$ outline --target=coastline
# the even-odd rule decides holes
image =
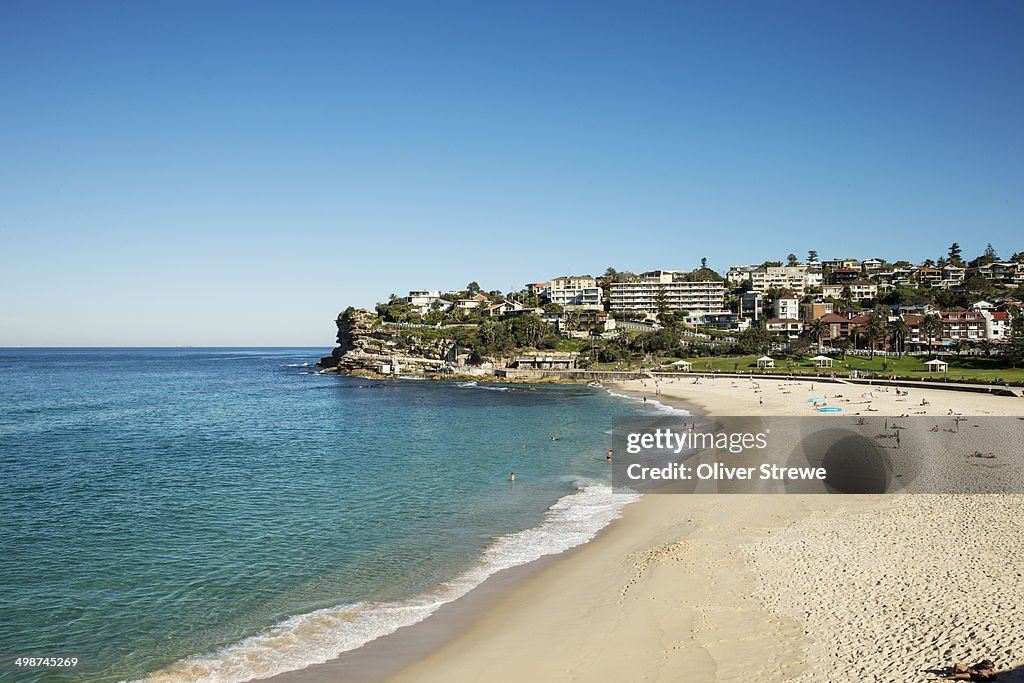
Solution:
[[[373,681],[578,680],[599,681],[643,680],[766,681],[833,679],[838,666],[868,678],[878,672],[915,671],[952,664],[953,659],[992,657],[1002,669],[1024,663],[1024,640],[1008,634],[1024,613],[1013,607],[967,631],[962,612],[987,603],[994,588],[1024,604],[1024,582],[1017,573],[987,574],[989,586],[973,586],[955,552],[960,539],[946,528],[968,529],[993,566],[1012,566],[1012,543],[997,542],[1014,516],[1024,513],[1024,496],[961,496],[951,505],[945,496],[917,494],[912,496],[648,495],[628,505],[590,541],[562,553],[491,575],[483,584],[423,620],[329,662],[269,679],[282,682],[345,680]],[[808,414],[805,398],[784,380],[758,378],[764,388],[664,383],[656,389],[648,379],[623,382],[606,387],[616,395],[683,408],[694,414],[750,414]],[[967,402],[975,414],[1024,414],[1024,400],[980,395]],[[915,389],[909,399],[928,401],[923,409],[937,415],[965,402],[963,394]],[[931,611],[903,627],[901,607]],[[877,405],[910,409],[893,394],[874,399]],[[865,601],[888,605],[877,618],[864,614]],[[835,399],[856,415],[861,404],[844,395]],[[848,568],[862,581],[844,587],[842,581]],[[911,576],[917,584],[873,587]],[[930,585],[930,576],[944,576],[948,584]],[[954,606],[953,616],[942,610],[943,600]]]

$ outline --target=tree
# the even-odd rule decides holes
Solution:
[[[739,335],[738,342],[738,346],[743,353],[764,354],[770,350],[772,338],[766,327],[763,319],[750,326]]]
[[[950,247],[948,253],[948,260],[951,265],[959,266],[962,267],[963,265],[961,249],[960,245],[955,241]]]
[[[579,326],[579,314],[573,311],[569,311],[564,314],[563,321],[566,332],[570,332],[577,331]]]
[[[1015,367],[1024,361],[1024,311],[1018,309],[1011,319],[1010,330],[1010,345],[1007,351],[1007,355],[1012,367]]]
[[[993,263],[998,261],[998,255],[991,243],[988,243],[984,251],[983,256],[989,263]]]
[[[475,281],[473,281],[468,284],[466,288],[466,292],[468,293],[469,297],[473,297],[482,292],[480,285]]]
[[[794,266],[798,264],[798,259],[796,255],[791,252],[787,257],[787,266]]]
[[[659,285],[654,297],[654,303],[657,313],[659,321],[662,321],[670,308],[666,287],[663,285]]]
[[[981,339],[978,343],[978,348],[984,353],[986,357],[990,357],[992,351],[994,347],[994,343],[988,339]]]
[[[817,318],[809,323],[807,331],[810,336],[816,340],[819,354],[822,352],[823,338],[829,334],[830,330],[829,324],[822,318]]]
[[[927,314],[921,322],[921,329],[925,334],[928,341],[929,350],[931,350],[933,343],[933,339],[937,338],[941,341],[943,330],[943,323],[941,317],[935,314]]]
[[[910,330],[905,320],[901,317],[897,317],[888,323],[888,332],[894,343],[897,353],[901,356],[905,349],[906,340],[909,338]]]
[[[878,311],[872,311],[868,316],[868,320],[863,326],[863,332],[869,344],[870,352],[871,359],[876,349],[876,341],[880,338],[884,339],[887,331],[886,321],[886,317]]]
[[[841,297],[844,302],[847,309],[851,307],[852,303],[852,291],[849,285],[844,285],[841,291]]]
[[[818,263],[818,252],[815,250],[808,250],[808,263]]]
[[[848,337],[844,337],[837,342],[837,345],[840,350],[842,354],[842,358],[845,359],[847,353],[854,345],[853,341]]]
[[[531,314],[517,316],[511,319],[509,323],[509,330],[516,345],[520,347],[535,347],[542,337],[546,334],[548,330],[547,326],[539,316]]]
[[[707,268],[707,258],[702,256],[701,261],[701,268],[702,270]]]

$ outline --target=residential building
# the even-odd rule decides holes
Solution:
[[[986,321],[983,313],[972,311],[956,311],[954,312],[944,312],[940,314],[943,325],[943,335],[942,344],[947,345],[960,341],[978,341],[986,337]]]
[[[823,285],[821,293],[823,298],[830,298],[836,300],[842,300],[845,298],[844,293],[845,288],[849,288],[850,299],[856,301],[863,301],[876,298],[878,293],[878,285],[868,280],[858,279],[842,284],[831,284]]]
[[[441,294],[439,290],[411,290],[406,298],[406,302],[412,307],[416,309],[421,315],[425,315],[431,308],[435,302],[441,301]]]
[[[1010,316],[1008,312],[1002,311],[982,310],[980,312],[985,321],[985,338],[997,342],[1004,342],[1010,340],[1011,336],[1010,321]]]
[[[770,290],[785,289],[790,290],[799,296],[803,296],[806,291],[809,267],[805,265],[796,265],[794,266],[760,266],[751,272],[750,277],[751,287],[753,291],[765,292]],[[817,281],[820,282],[820,270],[817,274]],[[813,272],[811,278],[815,279]]]
[[[602,289],[598,287],[596,279],[588,275],[582,276],[566,276],[552,279],[549,284],[545,296],[550,302],[558,304],[565,308],[600,309],[602,305]]]
[[[471,310],[479,307],[483,305],[487,302],[487,297],[481,294],[479,294],[467,299],[459,299],[455,301],[454,307],[458,309],[467,310]]]
[[[512,301],[504,300],[503,301],[483,307],[480,311],[480,315],[484,317],[504,317],[515,312],[523,311],[527,308],[520,303]]]
[[[828,324],[828,332],[823,338],[833,343],[841,339],[852,337],[854,333],[860,326],[865,324],[868,320],[868,316],[863,314],[848,313],[844,314],[828,314],[821,317]]]
[[[649,272],[623,282],[610,283],[610,307],[612,311],[638,311],[653,313],[657,311],[662,300],[670,310],[685,310],[693,313],[702,312],[724,312],[725,284],[720,281],[686,281],[684,274],[677,271],[661,271]]]
[[[694,326],[724,330],[733,330],[737,331],[745,329],[749,326],[749,321],[743,319],[735,313],[729,312],[722,312],[718,313],[708,313],[686,317],[685,322]]]
[[[763,294],[758,291],[747,291],[742,294],[740,298],[740,316],[755,321],[760,320],[763,316]]]
[[[830,314],[834,313],[834,304],[829,301],[820,301],[801,305],[799,318],[806,322],[812,321]]]
[[[804,325],[798,320],[794,318],[772,318],[766,321],[766,329],[775,334],[783,334],[792,339],[797,338],[804,329]]]
[[[860,278],[861,277],[861,273],[860,269],[852,268],[837,268],[832,270],[828,279],[828,284],[844,284]]]
[[[731,267],[727,273],[726,278],[728,285],[734,288],[739,287],[751,280],[751,273],[760,266],[755,265],[737,265]]]
[[[550,285],[549,281],[540,283],[530,283],[526,285],[527,292],[530,296],[541,297],[545,296]]]
[[[783,292],[775,299],[774,306],[774,317],[780,319],[792,319],[794,320],[799,318],[799,299],[790,292]]]
[[[823,268],[828,268],[833,271],[837,269],[860,269],[860,262],[856,259],[831,259],[820,262]]]

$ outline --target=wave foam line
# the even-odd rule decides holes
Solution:
[[[495,539],[486,549],[474,567],[430,593],[406,601],[341,605],[291,617],[254,636],[227,647],[214,654],[189,657],[140,680],[146,683],[176,683],[182,681],[197,683],[233,683],[263,678],[325,662],[403,627],[422,621],[443,605],[460,597],[500,570],[528,563],[544,556],[559,553],[589,541],[598,531],[620,515],[623,505],[639,499],[639,494],[613,492],[607,483],[589,480],[578,480],[579,490],[558,500],[546,512],[543,520],[538,526]]]
[[[652,410],[673,414],[690,416],[693,414],[685,409],[665,404],[658,400],[649,398],[645,401],[640,397],[621,394],[617,393],[604,386],[606,392],[611,396],[631,401],[642,404],[646,406],[650,406]]]
[[[475,388],[493,391],[508,391],[509,387],[495,387],[483,385],[479,385],[476,381],[465,382],[457,383],[456,386],[460,388]]]

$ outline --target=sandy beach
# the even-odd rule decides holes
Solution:
[[[1018,559],[1024,543],[1024,495],[930,495],[883,496],[741,495],[649,495],[625,508],[622,515],[591,542],[562,555],[492,596],[485,608],[463,614],[442,644],[431,647],[386,679],[398,682],[450,681],[926,681],[953,663],[994,659],[1003,681],[1024,681],[1024,572]],[[815,415],[806,398],[819,397],[845,409],[841,415],[915,415],[1024,416],[1024,399],[911,388],[908,395],[849,385],[719,379],[712,381],[625,382],[609,388],[615,392],[683,406],[710,415]],[[329,664],[281,680],[341,680]],[[1000,454],[1020,445],[984,442],[984,435],[972,437]]]

